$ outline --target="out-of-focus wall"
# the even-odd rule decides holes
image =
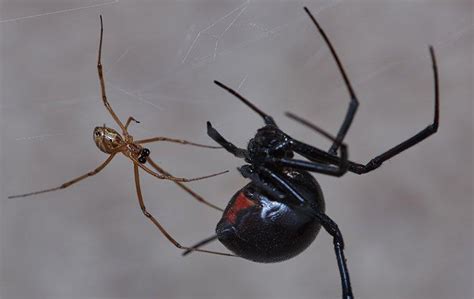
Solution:
[[[225,137],[243,147],[262,123],[257,115],[211,82],[216,79],[232,86],[272,116],[289,135],[326,150],[330,142],[286,118],[283,111],[291,110],[335,134],[343,118],[350,99],[329,50],[302,8],[305,4],[315,13],[340,55],[361,103],[347,138],[351,160],[364,162],[426,127],[433,119],[433,78],[427,45],[435,46],[440,76],[441,119],[438,133],[367,175],[348,174],[340,179],[315,174],[326,196],[328,214],[339,224],[347,243],[346,254],[356,297],[369,299],[434,298],[472,299],[473,264],[472,153],[473,122],[473,1],[434,0],[430,1],[228,1],[24,0],[3,0],[0,11],[1,182],[0,205],[0,298],[52,298],[281,299],[340,298],[340,283],[330,237],[323,230],[312,246],[301,255],[285,263],[264,265],[233,258],[195,254],[184,258],[140,212],[134,187],[132,165],[123,157],[116,158],[103,172],[63,191],[16,200],[6,196],[55,186],[95,168],[106,158],[92,143],[92,129],[99,124],[115,125],[101,103],[96,68],[100,13],[105,25],[103,59],[109,100],[122,121],[131,115],[142,122],[129,127],[135,138],[166,136],[213,144],[206,135],[205,123],[208,119]],[[149,145],[155,161],[177,176],[198,176],[229,169],[226,175],[189,184],[195,191],[223,208],[234,192],[246,183],[235,169],[244,162],[223,151],[164,144]],[[220,214],[195,201],[171,182],[160,181],[142,173],[142,188],[148,208],[182,244],[189,245],[212,234]],[[209,248],[226,250],[217,243]]]

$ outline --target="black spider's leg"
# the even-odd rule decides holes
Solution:
[[[341,163],[341,158],[330,154],[322,150],[293,139],[292,140],[293,146],[293,150],[304,157],[313,162],[320,163],[324,165],[330,164],[337,165]],[[357,170],[364,167],[363,165],[354,162],[347,159],[347,171],[362,174],[357,172]]]
[[[264,163],[271,164],[299,169],[314,172],[316,172],[339,177],[346,173],[349,165],[347,147],[345,144],[338,145],[341,151],[341,157],[338,157],[324,151],[301,142],[294,139],[288,135],[286,136],[291,144],[292,150],[307,158],[311,162],[302,160],[283,158],[277,158],[269,157],[264,159]],[[338,142],[335,137],[315,125],[308,122],[311,128],[315,130],[322,135],[334,142]],[[302,118],[296,117],[296,120],[302,122]]]
[[[239,158],[245,158],[248,156],[246,150],[237,147],[233,144],[227,141],[217,130],[213,128],[210,122],[208,120],[207,125],[207,132],[209,137],[210,137],[224,148],[235,156]]]
[[[357,163],[352,163],[349,166],[349,170],[355,173],[359,174],[363,174],[371,171],[377,168],[385,161],[411,147],[425,139],[431,135],[437,132],[439,124],[439,91],[438,74],[436,60],[434,50],[432,46],[430,46],[429,49],[431,57],[434,77],[435,108],[434,115],[434,119],[432,124],[428,126],[412,137],[394,147],[370,160],[366,165],[362,165]]]
[[[288,182],[277,174],[271,170],[263,166],[258,167],[258,171],[262,176],[266,176],[267,178],[268,179],[275,183],[275,182],[278,184],[274,184],[280,186],[283,190],[287,191],[298,203],[303,206],[306,206],[306,201]],[[251,181],[254,183],[258,184],[258,181],[254,181],[254,177],[248,177],[253,180]]]
[[[344,243],[342,235],[336,223],[323,212],[308,206],[303,196],[296,191],[285,179],[281,177],[276,173],[264,167],[261,167],[257,170],[264,176],[265,176],[281,188],[285,190],[301,203],[302,205],[293,207],[298,209],[309,216],[317,218],[325,229],[333,238],[334,247],[341,279],[343,299],[354,299],[352,292],[349,274],[343,250],[344,250]]]
[[[292,148],[295,152],[303,156],[309,160],[315,162],[323,163],[328,164],[336,164],[340,163],[339,157],[338,157],[318,148],[312,146],[291,138]]]
[[[341,158],[330,154],[322,150],[293,139],[292,141],[293,145],[293,150],[304,157],[313,162],[324,164],[322,165],[332,164],[336,165],[341,163]],[[354,173],[361,174],[368,172],[363,170],[369,169],[372,166],[370,162],[366,165],[364,165],[348,160],[347,163],[347,170]],[[309,169],[310,166],[303,165],[301,169],[313,171]],[[368,171],[375,169],[376,168],[372,168]],[[297,166],[295,164],[295,169]]]
[[[329,149],[329,153],[336,154],[337,150],[339,146],[342,142],[350,127],[358,107],[359,103],[355,93],[348,78],[341,62],[335,50],[326,34],[322,28],[306,6],[304,9],[307,13],[317,28],[329,48],[342,76],[349,93],[350,97],[350,101],[348,109],[346,115],[337,135],[336,140]]]
[[[320,163],[324,165],[331,164],[336,165],[340,165],[342,158],[336,156],[324,151],[320,149],[309,145],[294,139],[291,138],[292,148],[295,152],[301,155],[309,160],[313,162]],[[364,166],[349,160],[347,160],[347,171],[349,171],[357,173],[356,170],[357,169]],[[316,126],[312,124],[305,120],[304,121],[312,127],[317,128]],[[310,170],[307,167],[306,170]]]
[[[341,233],[336,223],[324,213],[320,211],[316,210],[311,210],[314,212],[314,216],[319,220],[321,224],[325,229],[333,238],[334,249],[339,269],[342,287],[342,299],[353,299],[354,297],[352,291],[349,274],[344,253],[344,241]]]
[[[245,165],[237,169],[241,173],[243,177],[251,179],[254,184],[261,189],[268,193],[270,197],[276,200],[282,200],[286,197],[284,194],[279,192],[270,186],[266,183],[259,177],[257,173],[255,173],[250,165]],[[217,234],[201,241],[194,245],[190,247],[190,249],[183,252],[183,256],[187,255],[191,253],[196,249],[198,249],[207,244],[217,239]],[[265,168],[265,170],[270,171]]]
[[[434,118],[433,123],[428,126],[412,137],[383,153],[377,156],[371,160],[365,165],[350,161],[348,161],[348,171],[359,174],[367,173],[381,166],[383,162],[387,160],[420,142],[436,132],[439,126],[439,85],[437,65],[434,50],[431,45],[429,48],[432,64],[434,80]],[[317,162],[326,161],[327,163],[336,164],[339,158],[328,153],[325,154],[322,150],[316,148],[303,143],[296,140],[292,139],[294,151],[309,159]],[[316,130],[317,127],[307,121],[300,118],[291,116],[296,120],[305,125]]]
[[[230,93],[235,96],[239,99],[254,111],[262,117],[265,123],[264,124],[277,126],[275,122],[272,117],[268,115],[258,108],[253,104],[242,96],[236,91],[218,81],[215,80],[214,83],[222,88],[226,90]]]
[[[292,150],[308,159],[308,160],[319,163],[328,164],[337,164],[341,163],[340,158],[333,154],[307,144],[297,140],[288,135],[286,135],[290,141],[292,146]],[[304,119],[289,112],[285,112],[287,116],[308,127],[314,130],[334,142],[338,142],[336,137],[331,136],[331,135],[322,129],[307,120]],[[349,165],[353,162],[348,161]]]
[[[285,194],[279,192],[261,179],[257,173],[253,170],[252,166],[248,165],[244,165],[238,169],[241,174],[245,178],[251,179],[254,184],[269,194],[271,198],[283,200],[285,198]]]
[[[336,152],[332,153],[323,151],[323,150],[314,147],[289,137],[293,145],[294,150],[308,159],[315,162],[323,162],[327,163],[331,162],[335,163],[336,159],[335,158]],[[303,125],[308,127],[314,130],[323,135],[327,134],[321,129],[309,121],[290,112],[285,112],[286,116],[298,122]],[[335,138],[333,139],[331,140],[336,140]]]
[[[331,164],[336,165],[340,165],[342,158],[332,155],[322,150],[299,141],[294,139],[291,140],[293,145],[292,149],[297,153],[301,155],[309,160],[313,162],[320,163],[324,165]],[[347,171],[357,173],[357,169],[365,166],[362,165],[349,160],[347,160]]]
[[[182,253],[182,256],[185,256],[191,253],[197,249],[201,248],[201,247],[206,245],[218,239],[217,235],[214,235],[205,239],[204,239],[192,246],[187,250]]]
[[[329,165],[325,162],[320,163],[322,156],[317,157],[312,161],[307,161],[295,159],[281,158],[275,158],[269,157],[264,160],[266,164],[271,164],[303,170],[325,174],[339,177],[345,174],[349,168],[348,153],[346,144],[341,144],[340,148],[341,152],[341,157],[332,156],[326,153],[331,159],[336,158],[331,163],[336,165]],[[298,153],[302,152],[306,154],[305,157],[310,156],[303,152],[300,147],[295,147],[294,151]],[[311,148],[310,146],[307,147]]]
[[[345,174],[347,171],[348,166],[347,159],[345,161],[341,159],[341,161],[344,165],[335,166],[331,165],[323,164],[315,162],[293,159],[287,159],[283,158],[281,159],[271,158],[267,159],[268,163],[291,168],[313,172],[334,176],[339,177]]]

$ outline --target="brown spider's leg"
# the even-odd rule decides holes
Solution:
[[[98,167],[92,171],[85,174],[65,183],[57,187],[43,190],[24,194],[10,196],[7,198],[14,198],[25,197],[38,194],[50,192],[62,189],[64,189],[86,178],[94,175],[98,173],[103,169],[105,168],[108,163],[112,160],[115,155],[115,153],[113,153]]]
[[[154,137],[156,138],[151,138],[134,141],[136,142],[134,143],[141,144],[156,142],[163,141],[188,145],[207,148],[214,148],[218,149],[223,147],[217,146],[213,146],[200,144],[192,142],[186,140],[170,138],[166,137]]]
[[[135,158],[130,155],[123,153],[124,155],[133,161],[136,165],[144,170],[151,175],[158,178],[159,179],[164,179],[173,181],[184,182],[188,182],[200,180],[220,175],[228,172],[228,170],[210,175],[193,178],[186,178],[176,177],[169,175],[165,175],[159,174],[153,171],[147,167],[143,164],[142,164]]]
[[[201,196],[185,185],[183,183],[175,181],[174,183],[176,184],[188,193],[198,201],[210,207],[223,212],[223,209],[220,208],[207,201]],[[148,156],[147,160],[153,168],[154,168],[159,172],[165,175],[167,175],[171,176],[172,175],[160,167],[149,157]]]
[[[102,44],[103,36],[103,25],[102,16],[100,16],[101,27],[100,34],[100,39],[98,55],[97,69],[100,82],[102,100],[107,110],[108,110],[112,117],[115,121],[120,127],[125,135],[127,135],[128,134],[126,128],[122,123],[113,110],[107,99],[105,87],[105,83],[101,61]]]
[[[133,121],[136,123],[140,123],[140,121],[136,120],[134,117],[130,116],[127,120],[125,124],[125,129],[128,129],[129,124]]]
[[[214,254],[218,255],[229,256],[235,256],[235,255],[227,253],[197,249],[187,247],[183,246],[174,239],[165,229],[158,221],[154,216],[147,211],[142,195],[140,186],[139,175],[138,162],[134,164],[134,175],[137,194],[138,199],[140,207],[143,213],[161,232],[165,237],[179,249],[197,251]]]
[[[195,244],[189,249],[183,252],[181,256],[185,256],[191,253],[197,249],[210,243],[218,239],[218,237],[217,235],[213,235],[213,236],[206,238]]]

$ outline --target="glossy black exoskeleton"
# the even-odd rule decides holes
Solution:
[[[343,141],[353,119],[358,106],[358,101],[341,63],[334,49],[326,35],[310,12],[305,8],[309,16],[318,29],[329,48],[347,87],[351,100],[344,120],[335,138],[309,122],[288,112],[287,116],[316,131],[333,141],[331,148],[327,152],[290,137],[277,126],[272,117],[266,114],[235,91],[219,82],[215,83],[235,96],[263,118],[265,124],[248,143],[247,149],[239,148],[229,142],[208,122],[207,125],[208,135],[230,153],[239,158],[243,158],[247,164],[239,168],[240,173],[252,181],[234,194],[216,228],[216,235],[200,242],[183,253],[185,255],[217,239],[237,256],[257,262],[279,262],[290,258],[300,253],[312,243],[322,226],[332,237],[342,284],[342,298],[347,299],[353,298],[344,252],[344,243],[342,235],[337,225],[325,212],[325,205],[320,187],[309,171],[334,176],[341,176],[348,171],[358,174],[367,173],[379,167],[385,161],[418,143],[437,131],[439,120],[439,103],[438,76],[434,51],[430,46],[430,52],[434,76],[435,98],[435,113],[433,123],[412,137],[372,159],[365,165],[348,160],[347,149]],[[293,154],[298,154],[306,159],[295,159]]]
[[[284,197],[280,200],[275,200],[272,195],[257,184],[251,182],[233,196],[224,212],[223,216],[217,225],[216,231],[219,241],[238,256],[257,262],[269,263],[282,261],[296,256],[308,247],[313,241],[319,232],[321,225],[318,220],[294,207],[299,207],[299,203],[289,197]],[[288,169],[283,169],[278,172],[306,201],[310,207],[324,212],[325,208],[323,196],[318,183],[308,172]],[[268,188],[274,188],[273,192],[279,192],[277,187],[269,185]]]

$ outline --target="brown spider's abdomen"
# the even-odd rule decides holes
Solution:
[[[118,148],[124,144],[124,141],[121,135],[114,129],[103,126],[104,127],[97,127],[94,129],[93,138],[96,145],[102,152],[109,154],[113,153]]]

